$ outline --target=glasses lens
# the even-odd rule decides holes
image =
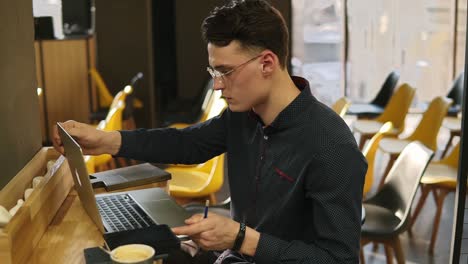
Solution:
[[[213,79],[222,77],[225,75],[221,73],[220,72],[209,67],[207,67],[207,70]]]

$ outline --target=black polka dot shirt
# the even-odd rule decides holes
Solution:
[[[312,96],[307,81],[298,77],[293,77],[295,84],[301,91],[300,95],[288,106],[283,110],[269,126],[264,126],[260,119],[252,112],[237,113],[226,110],[219,116],[200,124],[179,130],[170,128],[158,129],[140,129],[133,131],[121,131],[122,143],[118,156],[162,163],[178,163],[193,164],[202,162],[227,151],[228,163],[228,175],[231,197],[231,212],[233,219],[257,230],[261,235],[252,263],[312,263],[321,264],[344,263],[358,263],[360,239],[362,191],[367,164],[356,144],[355,140],[346,123],[328,107],[321,103]]]

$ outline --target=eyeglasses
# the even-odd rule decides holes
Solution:
[[[226,76],[230,74],[241,67],[249,63],[262,56],[261,53],[260,55],[256,56],[241,64],[236,66],[230,70],[229,70],[226,72],[221,72],[210,67],[207,67],[207,70],[213,79],[220,78]]]

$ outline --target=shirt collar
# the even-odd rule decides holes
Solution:
[[[297,117],[303,110],[306,107],[313,101],[316,100],[312,95],[310,89],[309,83],[306,79],[299,77],[295,76],[291,76],[292,79],[297,88],[301,91],[299,95],[284,109],[281,111],[275,119],[269,126],[265,127],[265,133],[272,133],[272,132],[285,129],[293,125],[295,117]],[[249,116],[254,118],[263,126],[263,122],[259,116],[252,110],[249,112]]]

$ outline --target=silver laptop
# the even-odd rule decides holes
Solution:
[[[181,226],[185,224],[183,221],[191,216],[184,208],[179,205],[161,188],[152,188],[141,190],[95,195],[92,186],[80,146],[63,128],[58,122],[57,124],[59,133],[64,147],[65,153],[75,185],[75,188],[79,196],[85,210],[103,234],[104,233],[110,233],[141,228],[152,225],[165,224],[171,227]]]

